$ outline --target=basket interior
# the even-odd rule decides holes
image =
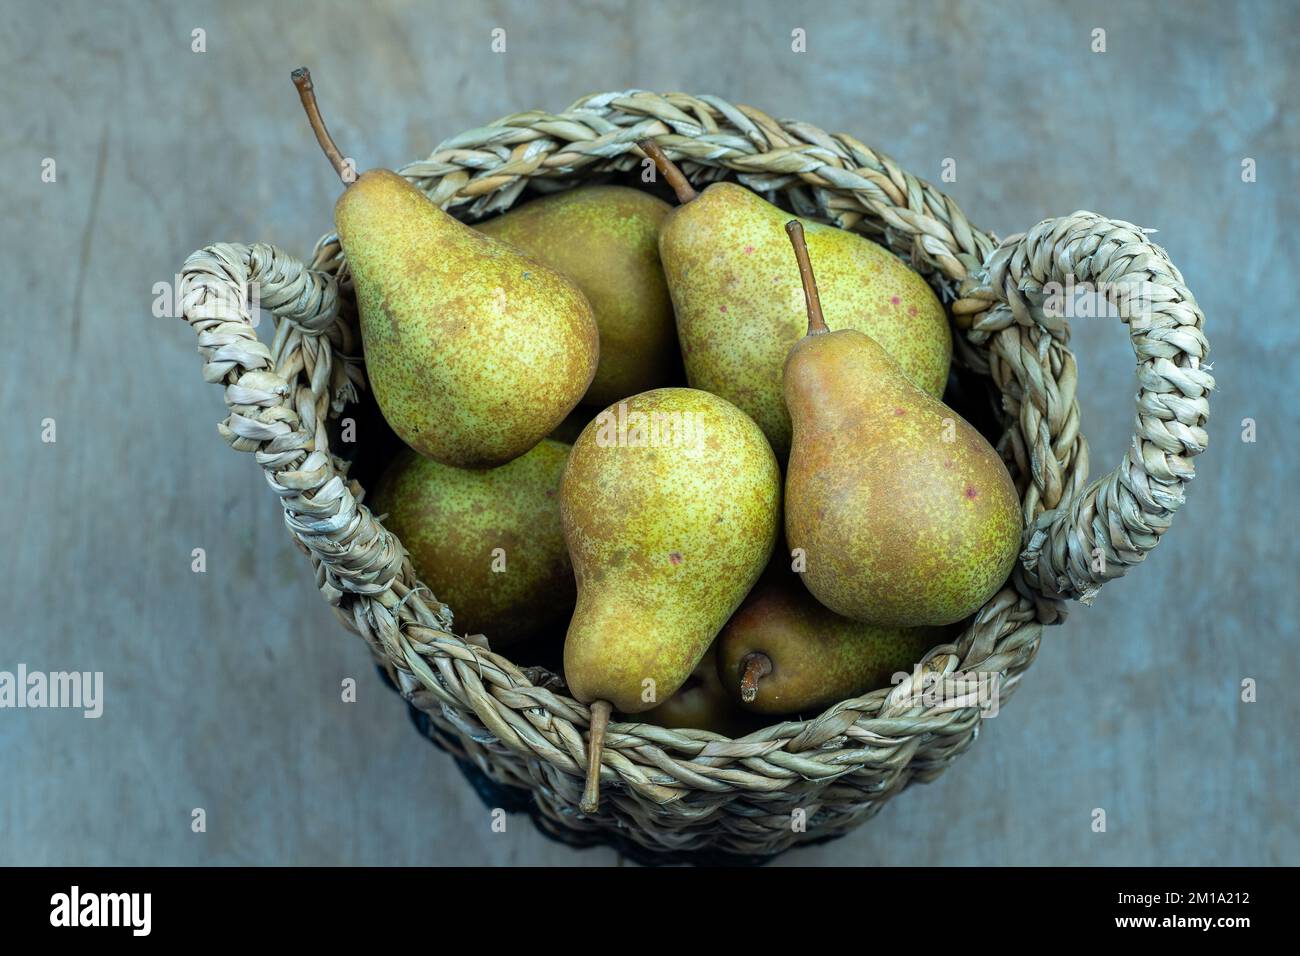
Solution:
[[[331,446],[345,450],[341,457],[349,462],[349,475],[363,491],[375,482],[387,464],[404,446],[384,419],[369,389],[332,421]],[[586,167],[581,173],[532,180],[528,189],[514,191],[508,205],[500,194],[449,206],[447,211],[471,226],[533,198],[581,185],[614,184],[645,190],[671,204],[677,202],[671,190],[662,182],[645,183],[638,169]],[[999,392],[987,373],[966,363],[956,345],[962,334],[949,317],[954,343],[954,357],[943,401],[970,422],[996,449],[1016,422],[1003,414]],[[816,194],[795,179],[778,183],[739,174],[734,171],[685,163],[682,168],[698,189],[714,181],[737,181],[751,188],[764,187],[760,195],[789,213],[825,222],[837,222],[817,201]],[[564,635],[562,631],[540,633],[522,643],[512,644],[504,656],[539,679],[563,691],[562,648]],[[883,222],[858,216],[849,228],[887,247],[898,256],[901,244]],[[969,620],[951,628],[955,642],[934,646],[924,660],[946,652],[964,658],[970,645]],[[938,269],[919,270],[946,306],[956,297],[953,284]],[[338,421],[348,417],[356,418],[358,440],[345,445],[334,440]],[[340,295],[355,314],[355,299],[340,255]],[[1023,490],[1024,478],[1014,458],[1003,457],[1019,492]],[[769,720],[772,725],[811,720],[826,711]],[[891,688],[885,687],[862,696],[883,700]],[[580,405],[578,410],[597,415],[600,407]],[[900,256],[909,267],[915,268],[914,258]],[[684,378],[666,385],[687,385]]]

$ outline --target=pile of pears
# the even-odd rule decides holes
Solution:
[[[583,186],[537,198],[473,228],[455,219],[398,174],[380,168],[355,176],[325,129],[306,70],[293,75],[318,141],[346,184],[334,217],[357,303],[367,373],[379,411],[406,448],[385,466],[366,503],[402,541],[421,580],[453,611],[457,631],[485,635],[494,650],[512,647],[511,657],[560,653],[567,689],[592,712],[585,812],[596,812],[604,734],[611,715],[672,728],[741,735],[783,716],[814,716],[829,705],[884,687],[947,639],[1007,581],[1019,549],[1023,523],[1017,493],[1000,456],[977,430],[942,402],[952,351],[947,314],[926,282],[895,256],[860,235],[791,216],[738,183],[717,182],[698,192],[653,141],[639,144],[678,202],[620,185]]]

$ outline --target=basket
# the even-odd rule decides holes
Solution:
[[[281,504],[290,534],[312,562],[318,587],[345,626],[365,638],[382,670],[412,707],[424,732],[450,751],[499,805],[528,810],[541,829],[579,845],[608,842],[649,860],[712,859],[764,860],[794,845],[828,839],[857,826],[913,782],[931,782],[978,737],[983,713],[966,677],[992,677],[1004,704],[1034,659],[1044,626],[1063,622],[1068,599],[1090,604],[1102,584],[1141,562],[1168,529],[1194,471],[1192,459],[1205,449],[1210,377],[1202,312],[1164,251],[1138,227],[1084,211],[1046,221],[1003,241],[972,226],[950,198],[858,140],[711,97],[629,91],[586,96],[561,113],[522,112],[447,140],[427,159],[399,171],[441,206],[470,223],[511,207],[529,186],[544,192],[640,172],[639,140],[652,137],[696,185],[733,177],[791,212],[859,232],[896,253],[927,279],[948,307],[954,331],[954,365],[989,412],[990,429],[1021,496],[1025,525],[1021,557],[1010,580],[966,625],[955,643],[934,648],[906,681],[833,706],[814,718],[777,723],[741,739],[633,722],[611,723],[604,745],[600,810],[588,816],[579,810],[587,758],[588,707],[567,696],[561,679],[541,667],[521,668],[477,638],[456,636],[447,609],[418,581],[400,543],[364,506],[338,427],[366,384],[346,265],[335,235],[321,238],[308,264],[266,244],[210,246],[189,256],[182,273],[181,312],[197,334],[205,381],[223,386],[229,414],[217,430],[235,450],[253,453]],[[1054,285],[1106,291],[1127,326],[1137,361],[1136,420],[1132,444],[1118,468],[1091,484],[1076,395],[1077,369]],[[249,289],[277,320],[271,344],[259,341]]]

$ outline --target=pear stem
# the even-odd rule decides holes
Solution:
[[[351,181],[349,177],[352,172],[348,163],[337,147],[326,127],[319,110],[310,73],[307,67],[300,67],[292,71],[291,78],[299,93],[300,98],[312,129],[320,146],[345,185],[349,185]]]
[[[797,219],[788,221],[785,228],[794,250],[804,291],[808,315],[808,335],[824,333],[829,331],[824,319],[815,278],[810,261],[802,225]]]
[[[698,197],[698,192],[693,188],[680,169],[666,155],[655,141],[647,139],[638,143],[639,148],[653,161],[661,174],[676,194],[679,203],[686,204]]]
[[[751,652],[742,661],[743,670],[741,682],[741,698],[744,703],[751,703],[756,699],[759,681],[772,672],[772,663],[769,657],[761,652]]]
[[[611,702],[602,700],[592,702],[589,708],[590,714],[587,773],[585,787],[580,806],[581,812],[591,816],[597,812],[600,800],[600,773],[606,730],[612,710]]]

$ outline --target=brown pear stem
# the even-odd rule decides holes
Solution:
[[[319,110],[310,73],[306,67],[300,67],[291,72],[291,77],[298,90],[301,101],[312,129],[320,146],[345,185],[349,185],[349,166],[328,131]]]
[[[772,664],[770,658],[762,652],[751,652],[741,662],[743,669],[741,684],[741,698],[744,703],[751,703],[756,699],[759,681],[772,672]]]
[[[580,808],[584,814],[593,815],[598,811],[600,799],[600,772],[607,725],[612,712],[611,702],[599,700],[592,703],[589,708],[590,715],[587,776]]]
[[[802,225],[798,220],[792,220],[786,223],[786,230],[794,250],[804,291],[808,315],[808,335],[824,333],[829,331],[824,319],[815,278],[809,256]]]
[[[666,155],[655,141],[647,139],[637,143],[641,149],[655,164],[657,168],[677,196],[679,203],[686,204],[698,197],[698,192],[693,188],[680,169]]]

